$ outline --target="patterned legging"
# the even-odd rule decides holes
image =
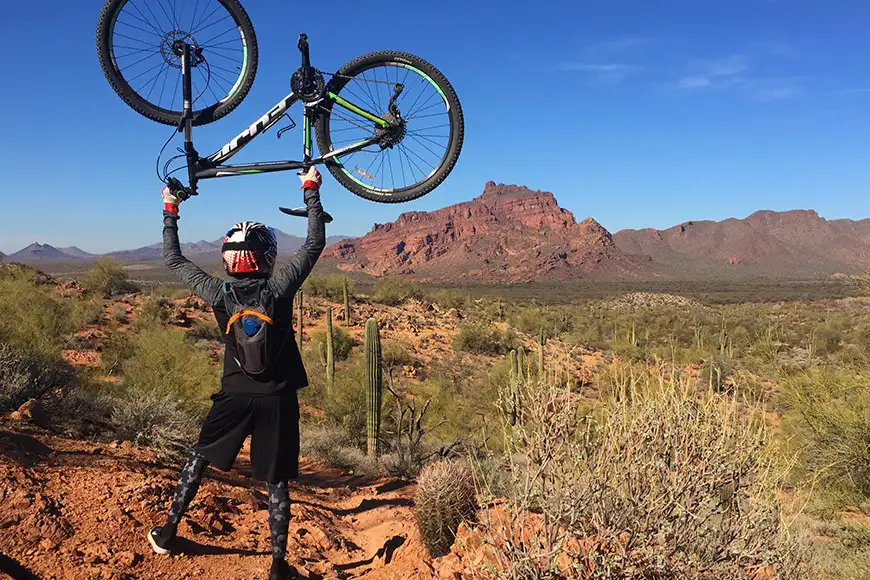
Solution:
[[[174,493],[172,502],[162,534],[163,538],[170,538],[175,536],[179,522],[197,493],[208,461],[194,450],[182,470]],[[286,481],[267,484],[269,496],[268,509],[268,518],[271,534],[273,559],[284,559],[286,555],[286,550],[291,504],[289,497],[288,483]]]

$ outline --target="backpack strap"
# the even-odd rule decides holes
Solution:
[[[251,310],[246,309],[232,315],[229,320],[226,329],[226,334],[229,334],[233,323],[243,316],[247,315],[251,315],[259,318],[269,324],[274,324],[272,318],[264,314]]]

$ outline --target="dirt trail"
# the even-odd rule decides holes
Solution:
[[[144,537],[147,529],[162,522],[177,478],[177,467],[162,464],[152,452],[125,444],[102,445],[55,436],[2,418],[0,422],[0,568],[19,568],[14,577],[52,579],[242,579],[266,578],[270,557],[265,488],[247,478],[250,466],[246,455],[239,458],[234,471],[226,474],[210,469],[197,497],[180,527],[179,554],[163,558],[152,553]],[[412,486],[396,480],[366,481],[303,462],[302,477],[291,486],[293,505],[287,556],[303,578],[432,579],[436,575],[412,520]]]

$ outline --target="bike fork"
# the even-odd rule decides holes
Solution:
[[[314,119],[314,109],[306,104],[304,113],[303,130],[303,161],[306,165],[310,164],[312,158],[311,151],[311,130]],[[303,88],[307,90],[311,82],[311,76],[309,47],[307,35],[303,33],[299,37],[298,46],[302,59],[303,83]]]
[[[197,195],[197,182],[196,173],[199,160],[199,156],[192,142],[192,88],[191,55],[191,46],[184,41],[181,54],[182,74],[183,110],[182,120],[178,130],[184,132],[184,150],[188,166],[189,190],[189,195]]]

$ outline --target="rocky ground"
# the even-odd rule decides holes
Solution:
[[[177,556],[153,555],[144,535],[151,526],[161,523],[171,497],[178,469],[160,462],[153,452],[124,443],[97,444],[62,438],[21,418],[0,420],[0,571],[5,565],[10,578],[77,579],[175,578],[244,579],[264,577],[270,561],[265,488],[249,479],[248,457],[243,454],[230,474],[210,470],[194,503],[181,525]],[[287,557],[303,578],[436,578],[438,566],[429,559],[413,522],[412,501],[414,487],[405,481],[383,479],[368,481],[305,462],[301,478],[292,485],[293,511]]]

